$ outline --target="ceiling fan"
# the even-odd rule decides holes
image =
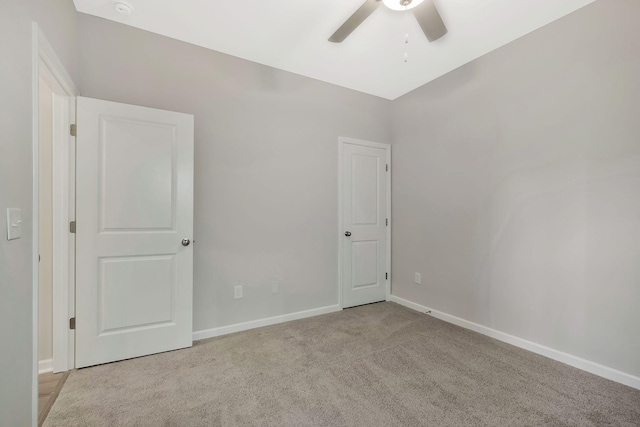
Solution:
[[[383,3],[391,9],[400,11],[411,10],[415,16],[429,42],[433,42],[443,36],[447,33],[447,29],[435,5],[434,0],[366,0],[366,2],[350,16],[334,34],[328,39],[330,42],[339,43],[343,41],[370,15]]]

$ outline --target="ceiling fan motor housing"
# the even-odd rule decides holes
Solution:
[[[389,9],[397,11],[403,11],[412,9],[420,5],[424,0],[383,0],[383,2]]]
[[[366,0],[334,33],[329,39],[330,42],[339,43],[343,41],[348,36],[379,7],[381,2],[387,7],[392,10],[399,11],[412,11],[429,42],[435,41],[447,33],[447,29],[434,3],[435,0]]]

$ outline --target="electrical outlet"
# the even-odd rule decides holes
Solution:
[[[415,283],[417,284],[421,284],[421,273],[416,272],[415,275]]]
[[[241,285],[239,285],[234,287],[234,299],[238,299],[243,298],[243,286]]]
[[[271,292],[272,294],[276,294],[279,293],[279,281],[275,280],[273,281],[271,281]]]

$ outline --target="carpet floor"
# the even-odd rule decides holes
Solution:
[[[354,308],[335,313],[252,330],[196,342],[191,348],[73,371],[45,421],[46,426],[424,426],[640,426],[640,391],[602,378],[392,303],[386,302]]]

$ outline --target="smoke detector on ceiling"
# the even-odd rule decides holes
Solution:
[[[133,6],[130,4],[124,1],[115,1],[114,3],[114,7],[117,12],[124,15],[128,15],[132,14],[133,10]]]

